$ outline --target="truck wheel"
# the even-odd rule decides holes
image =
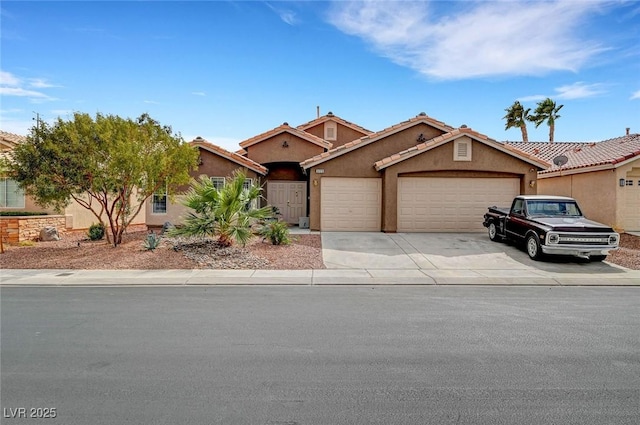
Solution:
[[[526,249],[528,254],[531,259],[535,260],[539,260],[542,254],[540,244],[538,238],[532,234],[527,237],[526,242]]]
[[[608,255],[593,255],[589,257],[590,261],[600,262],[605,260],[607,256]]]
[[[494,222],[491,222],[488,227],[488,231],[489,237],[491,241],[497,242],[501,241],[502,238],[497,234],[497,230],[496,226]]]

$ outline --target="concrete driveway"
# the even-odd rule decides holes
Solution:
[[[467,272],[471,276],[480,272],[486,276],[539,276],[546,273],[589,274],[613,274],[623,272],[619,267],[603,262],[590,262],[586,259],[574,257],[554,257],[539,261],[532,261],[523,249],[512,244],[491,242],[485,233],[402,233],[390,234],[380,233],[322,232],[323,256],[327,269],[356,269],[403,271],[405,276],[412,276],[407,271],[424,271],[429,275],[446,274],[447,271]]]

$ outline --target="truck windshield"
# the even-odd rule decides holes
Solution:
[[[542,200],[529,200],[527,203],[527,211],[530,216],[580,216],[582,215],[577,203],[570,201]]]

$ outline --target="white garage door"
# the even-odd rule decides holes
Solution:
[[[506,207],[511,205],[512,200],[520,191],[520,182],[518,178],[434,178],[430,177],[414,178],[400,177],[398,181],[398,232],[468,232],[483,231],[483,217],[488,207],[494,205]]]
[[[381,178],[348,178],[322,177],[321,182],[321,231],[381,231]]]
[[[632,181],[633,185],[622,188],[623,199],[622,226],[625,231],[640,231],[640,178],[636,177],[627,177],[627,179]]]

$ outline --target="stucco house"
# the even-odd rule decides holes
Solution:
[[[216,187],[224,185],[226,179],[230,178],[236,170],[241,170],[247,175],[246,185],[252,184],[263,185],[263,180],[268,171],[267,168],[235,152],[230,152],[199,137],[188,143],[199,150],[199,162],[198,169],[191,172],[191,177],[197,179],[203,175],[209,176]],[[167,222],[174,224],[179,224],[187,208],[181,204],[182,196],[178,195],[173,201],[167,198],[166,194],[158,193],[147,200],[145,207],[147,226],[154,227],[162,226]],[[178,188],[177,192],[186,192],[190,187],[186,185]]]
[[[548,167],[549,163],[532,155],[496,141],[465,126],[455,128],[421,113],[415,117],[375,133],[368,134],[301,162],[301,166],[310,180],[309,215],[311,229],[326,231],[442,232],[465,231],[482,231],[482,217],[488,205],[509,205],[516,194],[536,194],[537,172]]]
[[[552,165],[546,170],[541,170],[538,175],[538,193],[568,196],[577,199],[586,216],[622,231],[640,231],[640,134],[629,134],[628,130],[625,136],[593,143],[506,142],[506,145],[528,153],[548,162]]]

